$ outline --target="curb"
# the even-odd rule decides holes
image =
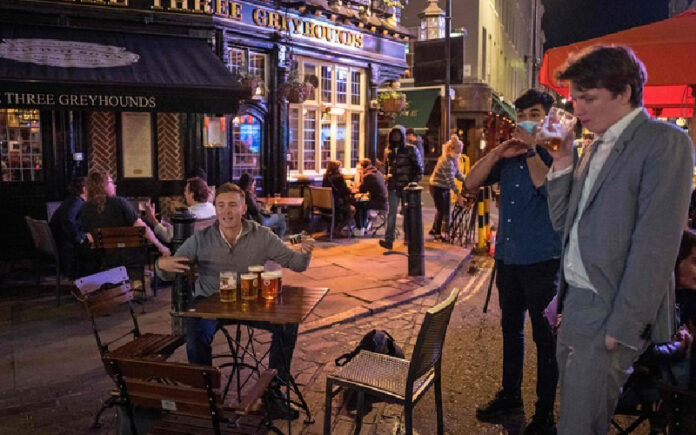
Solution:
[[[454,267],[444,267],[427,285],[381,300],[375,301],[366,306],[358,307],[302,325],[299,332],[300,335],[330,328],[335,325],[347,323],[385,311],[438,292],[448,285],[463,266],[472,256],[472,250],[460,259]]]

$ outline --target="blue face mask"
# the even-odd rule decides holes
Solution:
[[[533,134],[534,130],[536,126],[540,125],[540,123],[535,121],[522,121],[524,122],[517,123],[517,125],[527,131],[528,133]]]

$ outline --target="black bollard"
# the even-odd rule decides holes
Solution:
[[[194,283],[189,281],[187,276],[178,274],[175,279],[173,284],[171,297],[172,323],[172,334],[185,334],[185,328],[184,319],[174,314],[187,310],[190,301],[191,289]],[[195,218],[186,207],[179,207],[174,215],[171,216],[171,222],[174,228],[171,250],[173,255],[189,236],[193,235]]]
[[[424,242],[422,216],[421,195],[423,188],[413,181],[404,190],[406,197],[406,213],[409,237],[408,242],[408,276],[421,276],[425,275],[424,251]]]

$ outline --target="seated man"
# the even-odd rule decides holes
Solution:
[[[208,201],[209,193],[209,189],[205,181],[198,177],[188,178],[184,191],[184,198],[190,212],[198,220],[209,219],[215,217],[215,208],[213,204]],[[173,237],[173,226],[165,222],[158,221],[155,215],[155,210],[152,203],[145,204],[145,221],[154,228],[155,235],[161,240],[169,244]]]
[[[199,277],[195,284],[195,298],[217,297],[219,290],[219,274],[224,271],[247,272],[249,266],[263,264],[268,260],[272,260],[282,266],[298,272],[306,270],[309,264],[315,241],[311,238],[303,239],[299,253],[287,246],[267,228],[243,218],[246,212],[245,193],[237,186],[231,183],[225,183],[217,189],[215,200],[217,221],[214,225],[196,232],[176,251],[175,256],[168,258],[160,257],[156,266],[161,277],[168,280],[173,279],[173,273],[183,273],[189,270],[189,263],[195,263],[198,267]],[[251,326],[272,331],[272,339],[269,360],[269,367],[278,370],[278,376],[284,380],[288,379],[290,365],[297,335],[297,325],[271,325],[265,322],[244,322]],[[188,359],[190,363],[206,365],[212,365],[212,351],[211,344],[220,324],[215,320],[191,318],[187,324],[186,338]]]
[[[77,251],[80,247],[92,242],[92,238],[91,234],[83,230],[79,216],[83,204],[87,198],[86,177],[77,177],[71,181],[67,189],[69,195],[60,205],[52,216],[49,224],[57,246],[59,253],[61,268],[62,273],[71,278],[75,278],[79,276],[79,270],[76,258]]]
[[[272,232],[282,239],[286,231],[286,224],[285,215],[280,212],[269,213],[265,211],[265,205],[261,204],[261,210],[259,207],[259,203],[256,197],[256,179],[247,173],[243,173],[238,182],[238,186],[245,192],[246,213],[244,217],[249,220],[253,220],[266,227],[270,228]]]
[[[370,210],[387,211],[387,198],[388,192],[383,174],[373,165],[369,159],[364,159],[360,161],[361,174],[362,172],[361,181],[357,189],[361,193],[369,193],[369,201],[365,202],[360,201],[356,202],[356,226],[364,233],[367,225],[368,211]]]

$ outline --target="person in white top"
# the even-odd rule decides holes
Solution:
[[[673,329],[674,293],[672,275],[687,214],[694,161],[692,143],[681,128],[649,118],[643,107],[642,97],[646,74],[643,64],[627,46],[595,46],[570,58],[566,66],[555,75],[559,80],[568,82],[575,115],[597,138],[577,159],[573,150],[574,134],[568,135],[557,151],[551,150],[553,164],[547,176],[549,212],[554,229],[562,231],[562,274],[558,294],[559,310],[562,314],[557,340],[557,358],[560,375],[560,418],[557,429],[559,434],[606,434],[623,385],[632,371],[632,365],[651,342],[667,342]]]
[[[216,217],[215,207],[212,203],[208,202],[209,193],[209,189],[205,181],[198,177],[188,178],[184,191],[184,198],[190,212],[197,220],[204,220]],[[173,237],[173,226],[165,221],[159,222],[155,215],[154,205],[150,202],[145,205],[145,219],[148,224],[152,225],[156,236],[161,240],[169,244]]]

